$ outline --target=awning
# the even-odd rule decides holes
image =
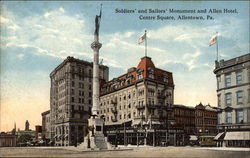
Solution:
[[[149,122],[144,121],[140,119],[135,119],[137,120],[133,120],[132,125],[132,126],[141,124],[146,125],[144,124],[149,124]]]
[[[162,124],[158,121],[152,121],[152,124],[159,124],[157,125]]]
[[[190,139],[188,140],[193,141],[194,141],[198,140],[197,136],[194,135],[190,135]]]
[[[240,132],[226,132],[226,134],[224,138],[224,140],[250,140],[250,131],[242,131]]]
[[[225,133],[223,132],[219,133],[218,133],[214,139],[215,140],[223,140],[224,136],[225,138]]]
[[[54,138],[57,138],[58,135],[55,135]]]
[[[68,134],[66,134],[65,133],[64,138],[68,137]]]
[[[133,120],[132,125],[132,126],[137,125],[141,123],[141,120],[137,119],[138,120]]]

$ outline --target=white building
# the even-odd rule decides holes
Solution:
[[[219,62],[216,61],[216,66],[214,72],[217,78],[217,89],[218,103],[218,107],[222,109],[218,116],[218,127],[219,131],[243,131],[250,130],[250,54],[245,54],[247,55],[240,56],[226,61],[222,60]]]
[[[173,121],[173,115],[172,110],[174,98],[174,86],[172,73],[155,67],[155,66],[150,57],[144,56],[141,60],[136,68],[135,67],[128,69],[128,72],[112,80],[101,85],[100,108],[99,115],[105,119],[105,127],[109,141],[114,144],[134,144],[155,145],[159,145],[163,138],[165,142],[175,139],[173,131],[170,135],[167,129],[170,125],[171,121]]]

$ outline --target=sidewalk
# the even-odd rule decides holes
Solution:
[[[242,148],[238,147],[240,148],[233,147],[235,148],[231,147],[200,147],[198,148],[194,148],[197,149],[210,150],[214,150],[229,151],[246,151],[250,152],[250,148]]]

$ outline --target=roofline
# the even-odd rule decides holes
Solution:
[[[93,62],[89,62],[84,60],[79,59],[69,56],[61,63],[50,73],[50,78],[53,74],[54,73],[60,69],[68,62],[77,62],[91,66],[93,65]],[[108,66],[104,65],[99,65],[100,67],[105,68],[110,68]]]
[[[41,113],[42,116],[50,113],[50,110],[48,110],[46,111]]]
[[[250,61],[250,58],[245,58],[247,59],[246,60],[240,61],[236,63],[230,65],[229,63],[229,65],[225,65],[217,67],[216,66],[213,72],[215,73],[213,74],[217,74],[217,72],[221,70],[222,69],[223,69],[235,66],[236,65],[244,63]],[[250,57],[250,53],[249,53],[242,55],[231,59],[225,60],[221,59],[223,60],[217,61],[217,60],[214,62],[220,64],[222,62],[227,62],[231,60],[233,60],[231,61],[241,58],[245,59],[244,58],[244,57],[249,56]]]

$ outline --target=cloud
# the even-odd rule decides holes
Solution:
[[[25,54],[18,54],[17,56],[21,61],[23,59],[24,55]]]
[[[8,23],[10,20],[6,18],[5,18],[2,16],[0,16],[0,23]]]
[[[80,56],[79,54],[73,54],[73,52],[84,52],[85,56],[89,57],[85,50],[89,50],[90,40],[90,36],[86,30],[85,21],[82,17],[79,17],[68,15],[64,8],[60,6],[60,8],[50,11],[46,11],[42,14],[31,15],[23,18],[19,18],[12,13],[5,12],[6,17],[4,21],[3,27],[8,28],[1,33],[1,37],[3,37],[4,41],[1,45],[2,45],[2,49],[8,49],[12,47],[16,47],[24,49],[34,49],[34,54],[41,55],[45,55],[60,58],[64,58],[71,54],[73,55]],[[14,36],[16,38],[10,38]],[[3,17],[0,18],[3,19]]]
[[[9,45],[22,48],[31,48],[35,49],[37,54],[50,56],[60,58],[64,58],[69,55],[88,60],[92,60],[92,51],[90,47],[91,43],[93,40],[90,25],[86,25],[85,18],[78,14],[74,15],[70,15],[64,7],[60,7],[49,11],[45,11],[41,14],[28,16],[24,18],[16,18],[12,13],[10,17],[7,16],[3,17],[5,22],[4,25],[8,27],[8,31],[14,38],[8,38],[9,36],[2,37],[6,40],[4,48],[11,46]],[[220,23],[216,21],[215,25],[208,25],[199,26],[188,24],[165,25],[156,29],[148,29],[148,39],[150,44],[147,47],[148,56],[151,56],[156,66],[165,66],[168,64],[183,63],[188,69],[190,71],[198,67],[199,63],[199,57],[203,56],[207,53],[209,39],[215,30],[219,30],[224,26]],[[104,63],[109,66],[123,69],[124,71],[129,67],[137,65],[141,57],[144,56],[145,49],[144,45],[138,45],[137,40],[141,35],[142,30],[125,30],[111,33],[103,33],[101,38],[103,45],[100,51],[100,57],[104,58]],[[233,19],[227,21],[227,25],[232,25]],[[221,31],[222,35],[226,33],[228,37],[231,33]],[[220,54],[225,54],[222,50]],[[137,61],[134,60],[136,57]]]
[[[195,53],[187,53],[183,55],[183,59],[194,58],[196,58],[202,54],[200,53],[202,52],[198,51]]]

